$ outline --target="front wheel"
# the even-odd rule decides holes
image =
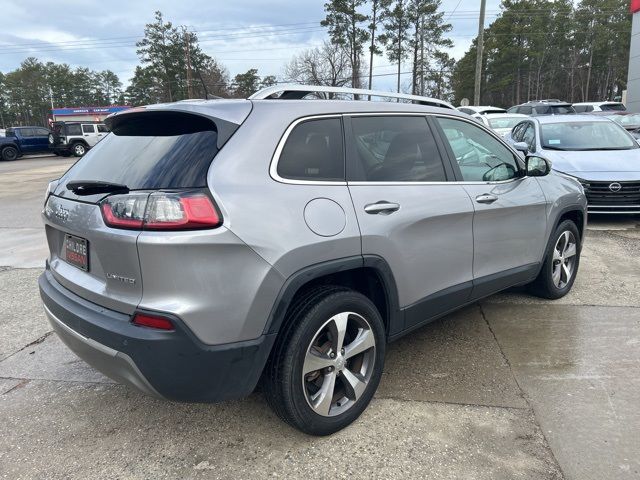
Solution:
[[[377,388],[382,374],[385,351],[385,338],[383,322],[374,304],[366,297],[358,292],[338,287],[321,287],[304,296],[291,307],[286,322],[287,326],[275,347],[265,372],[265,394],[268,402],[277,414],[288,423],[306,433],[314,435],[329,435],[344,428],[356,420],[367,407]]]
[[[543,298],[552,299],[557,299],[566,295],[571,289],[575,280],[579,266],[581,247],[580,235],[575,223],[569,220],[564,220],[556,229],[547,250],[542,268],[538,276],[530,286],[532,293]]]
[[[82,157],[86,152],[86,148],[84,144],[80,143],[77,143],[72,146],[73,154],[77,157]]]

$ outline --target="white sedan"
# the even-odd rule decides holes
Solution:
[[[474,117],[492,129],[497,133],[502,136],[509,134],[515,125],[522,121],[528,115],[512,113],[490,113],[482,116]]]

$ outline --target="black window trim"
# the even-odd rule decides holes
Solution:
[[[324,180],[307,180],[283,178],[278,173],[278,164],[285,145],[291,133],[296,126],[307,121],[319,119],[329,119],[334,118],[340,120],[343,139],[343,158],[346,158],[344,150],[345,147],[344,124],[342,120],[343,114],[324,114],[320,115],[316,115],[301,117],[293,121],[287,128],[278,143],[270,164],[269,172],[272,179],[280,183],[300,185],[347,185],[346,180],[336,180],[332,181]]]
[[[524,171],[524,165],[522,160],[515,149],[493,131],[482,124],[457,116],[437,113],[439,114],[432,114],[433,122],[441,139],[445,146],[448,157],[453,167],[456,177],[456,182],[447,182],[462,185],[481,185],[504,184],[522,180]],[[446,138],[444,131],[437,120],[437,118],[445,118],[452,119],[468,123],[483,130],[497,140],[511,152],[514,157],[518,170],[517,174],[511,179],[496,181],[467,181],[463,179],[461,171],[458,165],[453,152]],[[434,182],[437,183],[445,183],[443,182]]]
[[[270,177],[278,183],[298,185],[324,185],[328,186],[371,185],[385,186],[386,185],[479,185],[504,184],[521,180],[525,165],[516,150],[492,130],[471,118],[465,118],[463,113],[457,115],[441,113],[421,112],[373,112],[334,113],[303,116],[293,120],[285,130],[278,143],[271,160],[269,168]],[[359,116],[424,116],[430,126],[440,153],[448,179],[451,171],[451,180],[443,181],[387,182],[355,181],[346,181],[346,171],[344,181],[309,180],[289,179],[281,177],[277,171],[280,156],[290,134],[297,125],[307,120],[336,118],[341,120],[343,136],[343,154],[348,171],[349,156],[347,148],[347,140],[351,134],[350,118]],[[437,117],[450,118],[465,122],[480,128],[503,144],[514,156],[520,174],[511,179],[498,181],[464,181],[459,168],[442,129],[436,119]]]

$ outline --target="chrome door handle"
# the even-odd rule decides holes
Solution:
[[[396,211],[400,209],[400,205],[396,203],[384,201],[380,201],[372,204],[365,205],[364,209],[366,213],[371,214],[380,214],[387,215]]]
[[[497,196],[489,194],[481,194],[483,195],[479,195],[475,198],[477,203],[490,204],[496,201],[498,198]]]

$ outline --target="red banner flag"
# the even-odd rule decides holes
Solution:
[[[631,0],[631,12],[634,13],[640,11],[640,0]]]

